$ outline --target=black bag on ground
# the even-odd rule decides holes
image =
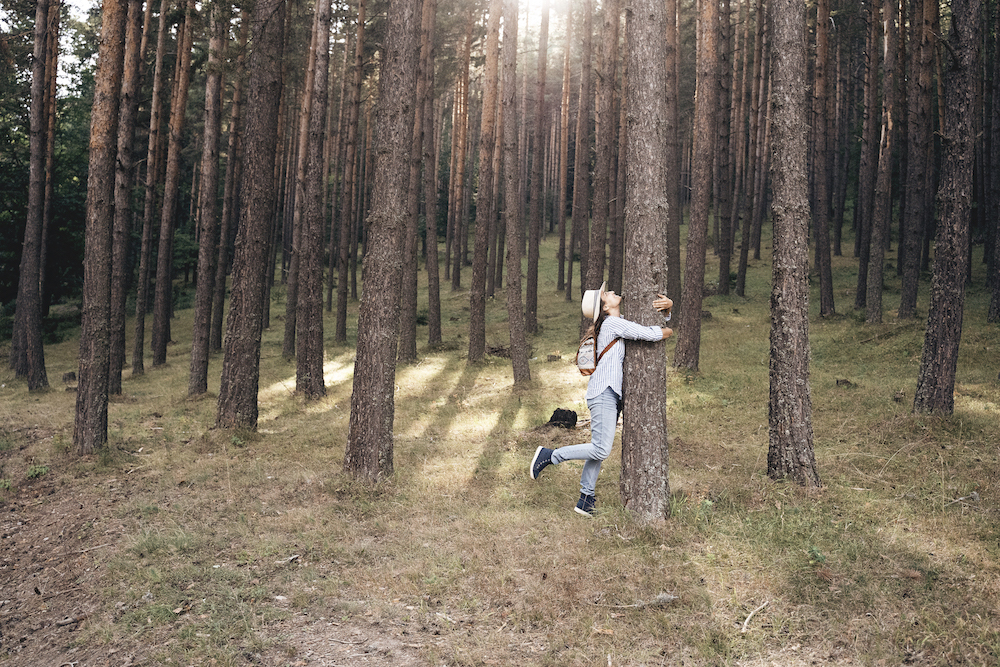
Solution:
[[[547,425],[570,429],[575,428],[577,421],[577,412],[559,408],[554,411]]]

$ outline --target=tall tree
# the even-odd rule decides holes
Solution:
[[[968,256],[970,214],[972,207],[974,153],[976,140],[975,128],[977,84],[977,70],[981,15],[981,0],[952,0],[952,27],[947,42],[950,55],[946,77],[945,109],[942,136],[944,151],[936,203],[939,214],[929,312],[914,402],[914,412],[951,414],[954,410],[954,388],[962,326]]]
[[[993,69],[992,94],[990,173],[991,180],[989,202],[989,217],[994,222],[992,262],[989,266],[990,274],[991,298],[987,318],[989,322],[1000,322],[1000,69],[994,57]],[[1000,54],[1000,6],[995,10],[994,37],[994,55]]]
[[[813,435],[809,378],[808,277],[808,226],[810,218],[806,156],[807,124],[806,120],[805,31],[806,24],[805,5],[798,0],[769,0],[769,10],[773,34],[773,98],[774,198],[773,204],[774,234],[771,305],[768,475],[773,479],[790,478],[807,487],[820,487],[813,448]]]
[[[584,0],[583,44],[575,141],[572,210],[571,208],[572,230],[570,239],[566,281],[566,300],[574,300],[572,285],[572,260],[578,247],[580,256],[580,280],[582,284],[586,276],[589,247],[589,227],[591,196],[590,180],[591,120],[593,99],[592,88],[592,46],[593,0]],[[581,284],[581,294],[586,285]],[[581,315],[581,329],[583,324]]]
[[[114,216],[112,248],[112,277],[110,322],[111,338],[109,356],[109,394],[116,395],[122,392],[122,372],[125,360],[127,283],[132,267],[128,257],[133,223],[132,196],[134,181],[133,147],[136,119],[139,103],[142,66],[146,41],[144,32],[143,1],[130,0],[127,11],[126,40],[117,143],[118,154],[116,159]]]
[[[171,0],[161,0],[159,12],[157,44],[156,46],[150,106],[150,118],[144,189],[144,206],[139,265],[138,269],[135,320],[135,330],[133,344],[132,371],[133,376],[144,374],[145,318],[147,309],[153,237],[153,224],[156,213],[157,181],[160,169],[159,164],[160,129],[163,100],[163,70],[166,47],[167,17]]]
[[[717,229],[714,246],[719,257],[718,294],[729,295],[729,288],[732,247],[731,213],[732,205],[732,174],[733,148],[731,140],[732,112],[734,106],[732,98],[732,84],[734,80],[732,22],[730,0],[723,0],[719,14],[717,39],[719,44],[717,132],[714,187],[715,193],[715,218]]]
[[[486,336],[485,327],[486,290],[490,233],[492,223],[494,171],[493,153],[496,136],[496,123],[498,87],[500,22],[503,9],[503,0],[491,0],[489,9],[486,36],[479,148],[479,187],[477,200],[472,272],[469,294],[470,308],[468,363],[478,363],[485,355]]]
[[[867,295],[868,266],[870,259],[872,224],[878,156],[878,147],[876,136],[880,115],[876,113],[878,104],[880,52],[878,46],[881,34],[881,24],[879,20],[879,7],[877,1],[868,4],[868,31],[865,51],[864,110],[857,202],[857,225],[855,243],[856,255],[859,259],[858,279],[855,296],[855,309],[865,308]]]
[[[208,372],[213,298],[215,294],[216,263],[218,259],[219,234],[218,207],[219,156],[221,139],[222,97],[222,53],[229,28],[228,8],[221,2],[210,5],[210,26],[211,34],[208,53],[201,163],[199,246],[194,320],[188,391],[190,397],[206,393]]]
[[[344,458],[344,471],[371,483],[392,475],[393,467],[394,380],[398,326],[402,239],[405,225],[408,176],[407,161],[412,124],[418,50],[417,30],[419,13],[417,0],[390,0],[376,119],[373,206],[368,219],[368,246],[363,268],[363,289],[359,313],[359,330],[348,437]]]
[[[830,49],[829,44],[830,0],[818,0],[817,5],[816,31],[816,52],[814,72],[813,101],[815,144],[813,162],[814,167],[815,207],[813,211],[816,245],[815,252],[816,266],[820,279],[820,316],[829,317],[836,314],[834,298],[829,220],[830,203],[829,132]]]
[[[436,346],[442,342],[441,321],[440,282],[438,260],[437,220],[438,216],[438,194],[434,80],[434,49],[437,5],[436,0],[425,0],[424,12],[429,14],[422,35],[421,56],[427,76],[427,82],[424,99],[421,103],[423,107],[423,146],[425,209],[425,235],[426,257],[425,264],[428,277],[428,343]]]
[[[112,230],[114,219],[114,174],[117,151],[117,131],[124,53],[127,5],[123,0],[104,0],[90,132],[84,261],[83,309],[81,321],[79,367],[73,437],[74,448],[79,455],[91,454],[105,445],[108,437],[108,386],[110,335]]]
[[[528,222],[529,227],[525,314],[527,332],[533,334],[538,332],[537,320],[539,247],[543,222],[545,193],[544,180],[544,142],[546,111],[545,96],[547,61],[548,56],[549,0],[542,0],[538,48],[538,60],[536,78],[536,102],[534,132],[534,151],[532,156],[530,185],[531,189]]]
[[[914,0],[914,10],[910,13],[911,35],[909,46],[909,66],[906,80],[908,105],[907,128],[908,157],[905,176],[905,189],[907,204],[903,212],[901,237],[902,255],[902,283],[899,308],[897,314],[898,319],[912,319],[915,315],[920,272],[922,239],[933,208],[933,190],[930,185],[933,168],[932,100],[933,96],[933,55],[935,38],[933,26],[938,4],[937,0]]]
[[[718,109],[718,72],[717,43],[718,3],[714,0],[701,0],[699,15],[695,128],[692,150],[692,195],[681,310],[683,316],[676,346],[674,364],[680,368],[698,369],[700,352],[701,308],[703,299],[706,258],[706,242],[712,184],[712,170]]]
[[[170,336],[170,320],[172,313],[173,283],[173,245],[181,172],[182,135],[186,116],[187,101],[190,83],[192,48],[195,18],[194,0],[188,0],[185,10],[185,18],[178,39],[177,68],[171,106],[164,187],[164,196],[161,214],[151,337],[152,361],[154,366],[165,364]]]
[[[570,93],[571,71],[570,64],[573,18],[573,8],[571,3],[566,4],[566,34],[563,61],[558,144],[558,190],[555,207],[559,240],[557,257],[558,267],[557,290],[564,291],[566,280],[566,260],[572,261],[572,257],[567,258],[566,231],[566,204],[568,184],[568,156],[570,109]]]
[[[885,255],[888,248],[893,208],[892,183],[896,103],[896,68],[898,49],[897,36],[898,0],[884,0],[883,13],[884,54],[882,59],[883,87],[881,134],[871,227],[871,248],[869,258],[866,302],[866,323],[882,323],[882,298]]]
[[[623,316],[641,324],[659,324],[647,305],[664,289],[667,276],[663,252],[668,211],[666,146],[668,133],[666,75],[665,71],[667,22],[664,3],[659,0],[636,0],[626,5],[626,103],[628,107],[625,152],[626,188]],[[622,391],[626,397],[623,421],[620,490],[624,506],[639,520],[650,523],[668,518],[670,510],[669,497],[666,407],[666,360],[664,346],[658,343],[630,342],[626,350]]]
[[[678,95],[667,95],[663,130],[665,141],[666,176],[667,180],[665,192],[667,200],[666,221],[666,294],[676,299],[681,293],[681,255],[680,232],[682,214],[681,203],[681,145],[679,139],[679,106]],[[678,0],[666,0],[665,24],[666,28],[665,45],[666,52],[665,84],[667,92],[678,90],[680,57],[679,46]],[[627,169],[620,169],[620,180],[624,180]],[[680,313],[680,304],[675,302],[674,313]],[[623,115],[627,109],[627,99],[622,104]],[[627,135],[624,121],[621,125],[623,135]],[[626,194],[619,188],[619,195]],[[624,202],[623,195],[619,201]]]
[[[41,320],[42,310],[40,283],[41,248],[44,209],[46,137],[45,96],[47,81],[45,76],[47,55],[48,0],[37,0],[35,21],[30,114],[30,145],[28,213],[22,248],[18,286],[18,295],[10,362],[17,377],[27,379],[29,391],[48,387],[42,340]]]
[[[323,260],[325,217],[324,195],[326,188],[324,169],[328,102],[329,50],[329,38],[331,18],[331,0],[321,0],[315,8],[315,49],[312,102],[306,146],[303,203],[303,226],[300,249],[299,279],[299,304],[296,318],[298,331],[296,351],[296,391],[309,399],[318,399],[326,394],[324,379],[323,310]]]
[[[275,199],[274,174],[277,143],[277,128],[282,85],[281,69],[284,47],[284,27],[286,4],[283,0],[257,0],[250,17],[252,49],[248,59],[249,76],[243,177],[241,187],[241,209],[235,251],[230,304],[224,348],[224,359],[216,420],[217,426],[225,428],[243,427],[256,428],[258,413],[257,397],[258,391],[260,349],[268,274]]]

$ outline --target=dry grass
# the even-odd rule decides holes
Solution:
[[[146,664],[342,664],[305,651],[312,628],[325,627],[331,646],[349,647],[349,630],[403,638],[378,664],[465,665],[613,665],[1000,664],[998,476],[1000,465],[1000,387],[996,381],[999,329],[984,322],[986,295],[974,290],[969,296],[954,416],[930,417],[910,413],[923,325],[865,325],[851,312],[853,261],[838,261],[838,307],[848,315],[812,322],[812,387],[816,453],[825,487],[814,493],[766,478],[769,263],[754,262],[747,298],[711,296],[706,301],[701,373],[668,376],[672,518],[661,527],[635,525],[618,501],[619,452],[607,460],[598,485],[600,515],[591,522],[573,513],[580,465],[554,466],[533,483],[525,470],[533,448],[583,442],[590,432],[538,429],[558,406],[585,414],[582,379],[570,365],[580,310],[542,281],[543,331],[533,340],[532,385],[512,391],[509,361],[495,358],[470,368],[466,363],[467,292],[443,293],[446,350],[420,349],[421,361],[397,370],[395,477],[374,489],[361,486],[340,473],[350,407],[353,349],[328,344],[326,399],[309,403],[294,395],[294,366],[280,359],[281,321],[264,334],[259,433],[213,430],[220,358],[213,358],[209,396],[186,398],[189,312],[179,312],[167,365],[125,380],[125,394],[110,407],[111,447],[99,457],[80,459],[69,453],[74,395],[57,389],[35,396],[5,373],[0,379],[0,476],[13,488],[0,492],[0,510],[44,512],[53,497],[72,495],[112,508],[79,529],[78,545],[111,545],[88,553],[80,584],[92,595],[94,610],[66,645],[82,650],[130,651]],[[52,379],[75,367],[74,340],[46,349]],[[30,466],[47,466],[53,496],[25,500]],[[504,304],[490,303],[489,343],[506,344]],[[0,655],[0,663],[22,664],[25,653]]]

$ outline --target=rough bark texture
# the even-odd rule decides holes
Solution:
[[[30,118],[30,145],[28,214],[25,229],[19,273],[17,306],[11,350],[10,362],[16,376],[27,380],[29,391],[48,387],[42,340],[41,321],[42,310],[40,286],[41,245],[44,211],[46,132],[45,104],[48,12],[48,0],[39,0],[36,9],[32,74]]]
[[[73,437],[74,450],[81,455],[91,454],[105,445],[108,437],[108,381],[110,340],[111,258],[114,205],[114,177],[120,92],[123,67],[127,5],[123,0],[104,0],[103,16],[91,119],[84,261],[84,277],[78,381]]]
[[[987,318],[990,323],[1000,322],[1000,65],[994,62],[993,73],[992,98],[991,131],[992,140],[990,160],[990,168],[991,180],[989,202],[989,216],[993,225],[993,247],[989,278],[991,290],[991,298]],[[994,54],[1000,54],[1000,7],[995,12],[994,39]]]
[[[328,100],[329,55],[329,37],[332,8],[330,0],[321,0],[316,6],[315,18],[316,52],[314,67],[312,103],[306,146],[305,174],[299,271],[299,300],[297,316],[296,375],[296,390],[308,399],[318,399],[326,394],[324,379],[323,310],[323,258],[325,218],[324,194],[326,187],[324,171]]]
[[[491,0],[486,36],[482,110],[479,149],[479,187],[477,202],[472,272],[469,295],[470,309],[468,363],[476,363],[481,361],[485,353],[486,336],[485,331],[485,312],[489,241],[490,236],[494,175],[492,155],[496,138],[495,130],[498,92],[499,32],[503,0]]]
[[[824,317],[836,315],[833,286],[831,247],[829,225],[830,198],[829,179],[829,91],[830,69],[829,44],[830,0],[820,0],[817,4],[816,53],[813,94],[814,99],[815,137],[814,161],[815,177],[815,209],[813,213],[816,243],[815,258],[820,280],[820,315]]]
[[[173,268],[172,261],[176,211],[179,195],[182,134],[185,121],[191,70],[191,52],[194,28],[194,0],[188,0],[181,36],[179,40],[175,86],[172,97],[164,188],[164,198],[161,214],[151,339],[152,361],[154,367],[166,363],[167,347],[170,340],[170,320],[172,313],[172,278]]]
[[[398,327],[402,239],[405,225],[408,176],[407,159],[409,152],[416,76],[418,11],[417,0],[391,0],[388,9],[388,23],[376,119],[373,206],[368,219],[368,243],[363,269],[363,289],[359,312],[359,329],[348,438],[344,458],[344,472],[370,482],[391,476],[393,471],[393,436],[395,364]]]
[[[855,247],[859,261],[858,278],[855,296],[855,309],[862,309],[866,307],[868,271],[871,249],[872,216],[874,207],[875,187],[878,153],[878,147],[876,135],[880,117],[878,110],[879,51],[878,47],[881,31],[878,4],[873,2],[869,6],[869,27],[865,52],[866,56],[866,65],[864,91],[864,112],[857,202],[858,210]]]
[[[438,194],[435,110],[434,79],[434,39],[437,5],[436,0],[425,0],[425,11],[430,14],[428,22],[424,26],[426,34],[422,36],[422,57],[428,77],[423,104],[423,159],[424,163],[425,219],[426,270],[428,277],[428,341],[430,345],[439,345],[442,340],[439,265],[438,267],[437,206]]]
[[[659,0],[635,0],[626,7],[626,69],[626,103],[629,109],[625,151],[626,184],[624,293],[623,316],[641,324],[661,324],[661,318],[648,307],[657,294],[664,290],[667,276],[663,252],[668,211],[665,190],[668,176],[665,150],[667,138],[665,72],[662,65],[666,56],[666,24],[664,3]],[[629,342],[626,351],[623,389],[625,401],[622,440],[621,496],[625,507],[640,521],[649,523],[664,520],[669,516],[667,429],[665,406],[665,383],[666,361],[663,343]]]
[[[681,202],[681,148],[679,138],[679,107],[677,95],[668,95],[666,100],[664,122],[666,173],[667,182],[665,192],[667,200],[666,246],[665,255],[667,264],[666,293],[677,301],[674,308],[675,315],[681,312],[680,296],[682,287],[680,230],[682,213]],[[676,90],[679,82],[679,47],[678,0],[666,0],[665,22],[666,26],[666,59],[665,82],[666,90]],[[623,115],[627,110],[627,99],[623,104]],[[622,135],[628,135],[622,122]],[[621,169],[621,174],[625,174],[628,169]]]
[[[808,276],[808,226],[810,218],[806,150],[805,5],[798,0],[771,0],[769,6],[774,38],[773,103],[774,191],[772,210],[774,222],[774,242],[771,301],[769,433],[768,474],[772,479],[790,478],[807,487],[821,486],[814,457],[809,377]]]
[[[908,104],[907,130],[908,154],[905,182],[907,204],[903,213],[902,228],[902,284],[899,308],[897,314],[898,319],[911,319],[915,317],[920,271],[922,238],[933,207],[933,189],[929,186],[933,166],[932,107],[933,91],[933,50],[936,39],[933,33],[933,25],[938,3],[934,0],[916,0],[914,13],[910,18],[912,29],[909,48],[910,66],[906,81]]]
[[[504,0],[504,43],[502,53],[502,75],[503,79],[500,104],[503,109],[504,123],[503,137],[504,157],[503,171],[504,189],[504,216],[506,235],[506,260],[507,272],[506,293],[513,379],[515,385],[526,383],[531,379],[528,361],[529,352],[525,328],[521,282],[521,262],[523,245],[520,234],[520,227],[518,183],[519,169],[517,161],[517,117],[515,104],[518,10],[518,0]]]
[[[249,57],[245,164],[241,188],[241,211],[235,250],[231,296],[224,350],[224,360],[216,420],[217,426],[225,428],[256,428],[258,413],[257,395],[258,391],[260,348],[268,274],[275,199],[274,177],[279,108],[282,87],[281,74],[285,12],[285,0],[258,0],[250,17],[252,50]]]
[[[132,192],[134,177],[134,168],[132,156],[136,118],[140,93],[143,34],[143,9],[141,0],[130,0],[128,8],[125,55],[121,94],[115,177],[115,205],[112,248],[112,277],[110,323],[111,337],[109,377],[109,394],[116,395],[122,393],[122,370],[125,362],[126,326],[125,321],[128,277],[132,268],[128,259],[133,220],[132,205]]]
[[[529,231],[525,315],[527,333],[537,333],[538,283],[539,247],[544,215],[545,190],[543,180],[545,120],[546,114],[545,96],[549,21],[549,0],[543,0],[541,11],[541,23],[539,31],[538,58],[536,81],[536,102],[532,164],[530,206],[528,218]]]
[[[972,205],[975,136],[977,48],[979,41],[981,14],[981,0],[954,0],[952,4],[952,28],[948,40],[950,64],[946,73],[946,107],[942,136],[944,147],[941,176],[937,197],[938,222],[929,313],[914,402],[914,412],[951,414],[954,410],[954,387],[961,336],[968,254],[970,213]]]
[[[695,370],[699,367],[701,320],[706,260],[706,244],[712,183],[712,167],[716,134],[715,127],[718,103],[718,77],[717,42],[718,4],[713,0],[702,0],[698,45],[698,64],[694,144],[692,150],[692,195],[681,309],[682,317],[675,352],[674,366]]]
[[[593,101],[592,86],[592,28],[593,0],[584,0],[583,47],[575,141],[573,194],[571,217],[572,221],[572,229],[567,268],[566,285],[566,300],[574,301],[572,274],[573,257],[578,247],[580,258],[580,279],[581,285],[578,291],[581,296],[583,290],[596,288],[600,285],[589,287],[583,283],[586,277],[589,248],[589,223],[591,206],[590,157],[592,143],[590,127]],[[581,331],[585,327],[581,317]]]
[[[200,196],[200,221],[198,267],[188,394],[193,396],[205,393],[207,388],[213,296],[215,292],[216,265],[219,243],[218,204],[219,156],[221,137],[222,91],[222,52],[229,25],[228,17],[221,5],[213,5],[211,14],[212,28],[207,65],[203,138],[202,143]]]
[[[568,157],[570,105],[570,46],[572,39],[572,4],[566,4],[566,30],[565,51],[563,61],[558,148],[558,190],[555,207],[555,215],[558,221],[557,226],[559,238],[559,243],[557,256],[558,264],[557,291],[565,289],[567,252],[566,235],[566,205],[568,181]]]
[[[883,94],[881,135],[872,220],[871,249],[869,258],[866,302],[866,323],[882,323],[882,301],[885,255],[888,247],[893,206],[892,193],[893,151],[895,142],[896,84],[898,0],[885,0],[883,9],[884,49],[882,73],[883,77]]]

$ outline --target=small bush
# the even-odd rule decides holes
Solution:
[[[47,474],[50,470],[48,466],[40,465],[33,465],[28,468],[26,475],[27,479],[34,479],[39,478]]]

